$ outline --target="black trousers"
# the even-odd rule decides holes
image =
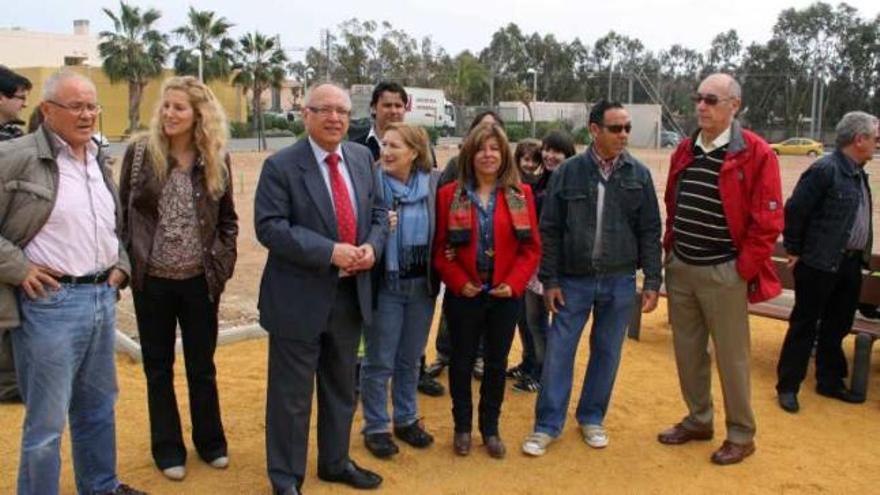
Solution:
[[[797,394],[801,382],[805,378],[811,352],[818,336],[816,355],[816,373],[817,387],[827,390],[833,390],[844,387],[844,379],[847,375],[847,363],[842,347],[842,341],[849,332],[852,326],[861,288],[861,261],[859,257],[845,257],[836,273],[819,270],[800,262],[794,267],[795,291],[795,303],[790,318],[790,325],[784,341],[777,368],[778,380],[777,391],[781,393],[792,392]]]
[[[473,298],[462,297],[447,293],[446,297],[448,325],[451,346],[449,382],[453,405],[452,409],[456,432],[471,432],[473,409],[472,402],[471,375],[481,338],[483,342],[484,373],[480,389],[479,416],[479,430],[484,437],[499,434],[498,420],[504,396],[507,361],[520,311],[521,299],[507,298],[495,298],[483,293]]]
[[[333,474],[337,473],[346,467],[348,462],[352,419],[355,408],[355,365],[361,332],[362,318],[357,298],[357,290],[353,279],[342,280],[326,326],[314,342],[269,335],[268,383],[266,413],[266,441],[268,474],[273,488],[283,491],[291,486],[301,486],[305,476],[313,393],[317,383],[317,417],[318,471]]]
[[[189,395],[190,414],[192,425],[192,440],[200,457],[207,462],[227,454],[227,444],[221,419],[214,361],[218,332],[218,304],[209,300],[208,288],[204,275],[188,279],[176,280],[146,276],[142,290],[133,291],[137,322],[143,357],[143,365],[147,383],[152,455],[157,466],[161,469],[184,464],[188,453],[183,441],[178,407],[173,384],[174,372],[176,329],[180,325]]]

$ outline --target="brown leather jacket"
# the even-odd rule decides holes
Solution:
[[[211,198],[206,185],[203,165],[199,161],[192,169],[191,175],[195,202],[196,215],[199,219],[204,265],[204,271],[212,302],[217,302],[228,279],[232,276],[237,256],[238,217],[235,211],[233,198],[231,165],[227,154],[227,186],[224,194],[218,201]],[[122,164],[120,179],[120,199],[122,204],[123,218],[122,238],[131,259],[132,269],[131,285],[134,290],[142,290],[158,221],[158,208],[163,186],[154,173],[148,149],[144,152],[144,159],[136,179],[136,184],[130,184],[136,145],[136,140],[128,146]]]

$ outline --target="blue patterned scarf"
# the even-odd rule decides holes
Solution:
[[[385,257],[386,279],[391,287],[398,287],[400,271],[407,272],[410,267],[429,264],[428,256],[429,230],[428,201],[430,175],[416,170],[405,184],[382,171],[381,176],[384,194],[385,206],[390,209],[396,209],[398,213],[398,223],[395,231],[388,236],[385,248]]]

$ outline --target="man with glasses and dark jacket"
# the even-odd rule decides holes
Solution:
[[[664,241],[666,253],[666,283],[675,354],[682,394],[689,412],[682,421],[658,435],[658,442],[669,445],[679,445],[695,440],[707,441],[713,437],[713,409],[711,393],[711,359],[707,344],[711,335],[724,397],[727,439],[711,457],[713,464],[724,465],[738,463],[754,452],[755,421],[750,398],[750,349],[748,304],[776,297],[782,290],[770,256],[783,225],[782,192],[777,158],[766,142],[755,134],[742,128],[734,118],[741,105],[741,89],[735,79],[726,74],[713,74],[704,79],[694,95],[699,131],[679,145],[672,157],[665,195],[667,217]]]
[[[32,85],[28,79],[0,65],[0,141],[17,138],[23,135],[22,126],[24,122],[19,119],[19,114],[26,106],[26,100]],[[16,378],[15,365],[12,346],[11,330],[0,328],[0,402],[21,402],[21,397]]]
[[[795,303],[789,320],[790,324],[781,352],[777,369],[778,378],[777,389],[779,406],[786,411],[795,414],[799,409],[797,393],[806,373],[811,353],[816,342],[816,390],[818,394],[850,403],[864,402],[865,398],[850,391],[843,383],[847,373],[847,361],[841,346],[842,341],[851,329],[861,287],[862,268],[867,267],[872,247],[872,202],[868,179],[864,167],[873,156],[878,136],[878,118],[863,112],[850,112],[843,116],[837,127],[837,147],[834,152],[821,158],[802,174],[794,191],[785,206],[784,244],[795,279]]]
[[[642,269],[645,277],[641,303],[642,312],[650,312],[656,308],[661,281],[660,214],[650,170],[625,150],[632,126],[629,114],[620,103],[601,101],[590,110],[589,125],[594,142],[586,152],[568,159],[552,174],[544,200],[540,226],[544,248],[539,272],[547,308],[556,315],[548,332],[541,381],[543,386],[537,398],[535,428],[522,445],[523,453],[534,456],[543,455],[550,443],[561,435],[567,414],[577,348],[585,324],[592,312],[593,320],[590,339],[590,357],[576,415],[584,441],[592,448],[604,448],[609,441],[604,422],[620,360],[624,336],[636,299],[636,270]]]

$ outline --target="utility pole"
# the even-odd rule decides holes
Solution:
[[[817,107],[817,124],[816,128],[817,138],[813,138],[820,142],[823,142],[822,126],[824,103],[824,79],[818,83],[819,89],[819,93]]]
[[[612,54],[609,67],[608,78],[608,89],[607,100],[610,101],[612,100],[612,81],[613,69],[614,63],[613,54]]]
[[[633,82],[632,75],[631,75],[629,76],[628,77],[628,102],[631,106],[633,103]]]
[[[815,139],[816,135],[815,136],[817,110],[816,105],[817,101],[818,85],[818,77],[814,75],[813,82],[813,87],[811,105],[810,137]]]

